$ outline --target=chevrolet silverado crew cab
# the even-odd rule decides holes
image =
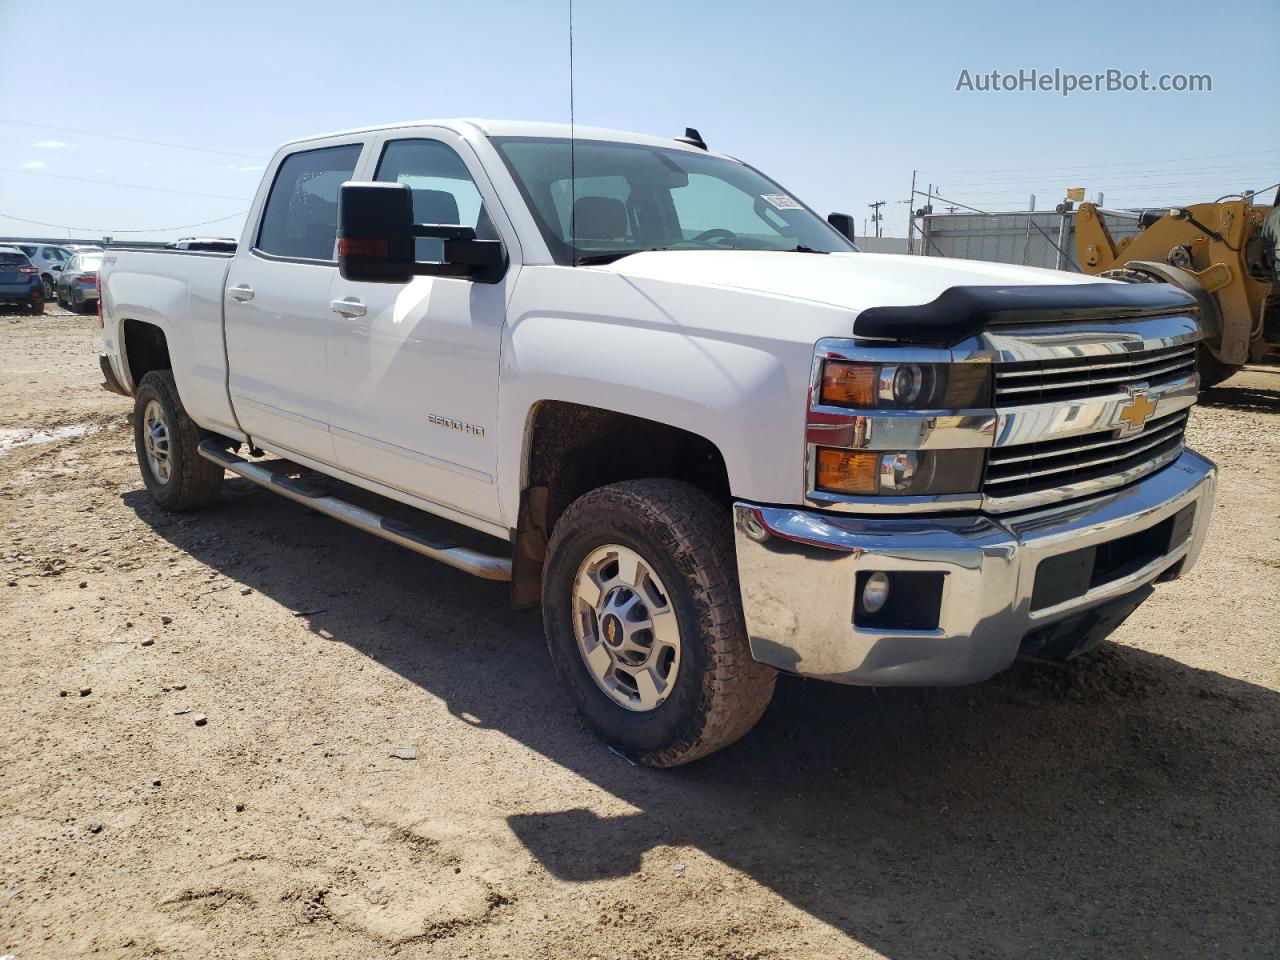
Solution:
[[[678,140],[544,124],[461,120],[392,125],[289,142],[273,155],[235,250],[108,250],[100,273],[106,386],[133,397],[136,448],[144,483],[159,506],[177,511],[214,502],[227,471],[410,549],[509,586],[516,606],[541,605],[553,667],[583,718],[618,752],[657,767],[688,762],[742,737],[766,710],[778,671],[854,685],[947,685],[982,681],[1023,655],[1065,659],[1100,641],[1154,590],[1194,564],[1210,518],[1215,469],[1182,439],[1197,391],[1195,302],[1171,285],[1123,283],[999,264],[859,253],[840,214],[825,220],[748,163],[709,150],[693,130]]]

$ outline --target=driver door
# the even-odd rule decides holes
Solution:
[[[402,284],[359,282],[336,277],[330,296],[334,318],[328,343],[331,390],[331,429],[338,465],[352,473],[488,522],[501,522],[496,483],[499,355],[508,294],[517,274],[513,264],[499,283],[482,283],[460,278],[420,276]],[[491,186],[467,144],[450,131],[432,129],[428,135],[397,136],[393,130],[373,145],[377,159],[372,179],[407,183],[412,189],[415,223],[463,224],[474,228],[479,239],[503,239],[511,251],[515,233],[501,213]],[[435,262],[442,257],[441,240],[420,237],[416,242],[416,259]]]

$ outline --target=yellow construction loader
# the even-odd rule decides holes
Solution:
[[[1199,301],[1204,340],[1200,344],[1199,363],[1202,387],[1224,381],[1248,361],[1261,359],[1280,339],[1280,276],[1277,271],[1280,236],[1280,194],[1274,206],[1254,205],[1252,196],[1141,212],[1102,210],[1092,203],[1082,203],[1076,215],[1075,240],[1077,258],[1081,272],[1131,282],[1168,282],[1183,288]],[[1102,215],[1138,220],[1141,232],[1114,242]]]

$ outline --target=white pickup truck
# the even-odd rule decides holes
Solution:
[[[1184,425],[1197,393],[1194,301],[1169,285],[1126,284],[999,264],[860,253],[848,238],[848,217],[822,218],[750,165],[709,150],[694,130],[675,140],[558,125],[463,120],[391,125],[289,142],[270,161],[235,252],[108,249],[100,275],[106,386],[135,398],[135,441],[143,478],[157,504],[177,511],[215,501],[227,471],[450,565],[510,584],[517,606],[541,604],[552,662],[580,713],[615,750],[656,767],[685,763],[742,737],[766,710],[777,670],[854,685],[940,685],[981,681],[1025,655],[1065,659],[1105,638],[1160,582],[1176,578],[1196,560],[1211,515],[1214,465],[1184,447]]]

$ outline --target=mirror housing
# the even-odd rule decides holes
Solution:
[[[833,227],[843,236],[851,242],[855,242],[855,229],[856,225],[854,219],[851,215],[843,213],[833,212],[828,214],[827,221]]]
[[[404,283],[420,275],[452,277],[495,284],[505,274],[506,258],[500,240],[477,240],[474,229],[458,225],[414,224],[411,187],[401,183],[352,181],[342,184],[339,195],[338,240],[338,267],[343,279],[361,282]],[[414,240],[420,236],[443,240],[443,260],[439,262],[416,262]]]

